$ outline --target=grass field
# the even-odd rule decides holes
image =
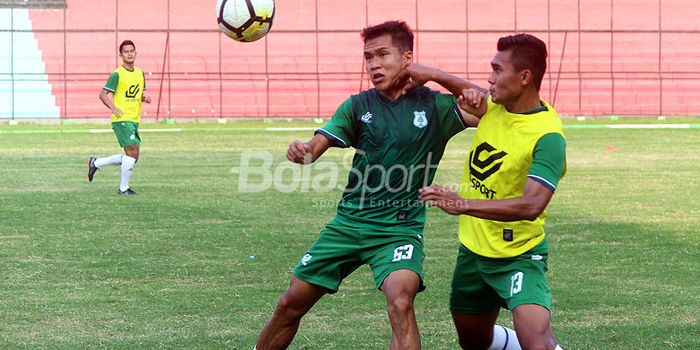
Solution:
[[[275,164],[281,163],[289,141],[309,138],[309,131],[266,132],[258,130],[196,130],[185,127],[181,133],[143,133],[142,154],[131,183],[140,196],[117,197],[118,175],[117,167],[100,170],[92,184],[84,178],[88,155],[111,155],[120,151],[112,133],[0,134],[0,349],[250,349],[289,280],[291,270],[322,227],[334,215],[334,208],[315,204],[339,199],[340,191],[239,193],[237,174],[231,172],[245,151],[267,151],[275,155]],[[550,240],[550,283],[554,293],[553,328],[564,349],[700,349],[700,130],[636,130],[568,129],[568,173],[549,207],[547,230]],[[305,318],[291,349],[387,349],[390,332],[382,294],[374,289],[370,271],[363,267],[346,280],[337,294],[324,298]],[[417,314],[424,349],[458,349],[456,338],[447,308],[450,278],[457,249],[456,219],[430,208],[426,234],[426,274],[428,289],[417,298]],[[464,132],[451,141],[436,179],[443,184],[458,183],[473,132]],[[333,149],[324,158],[340,164],[347,151]],[[510,313],[502,312],[502,322],[510,324]],[[35,130],[61,129],[42,126]]]

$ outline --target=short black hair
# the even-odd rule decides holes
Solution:
[[[130,40],[124,40],[119,46],[119,52],[122,53],[123,49],[124,46],[129,45],[133,46],[135,50],[135,44]]]
[[[361,34],[361,36],[366,44],[366,40],[374,39],[383,35],[388,34],[391,36],[393,44],[397,46],[402,52],[413,51],[413,42],[414,38],[412,30],[409,27],[404,21],[388,21],[381,24],[364,28]]]
[[[547,67],[547,51],[546,44],[538,38],[529,34],[523,33],[502,37],[498,41],[497,48],[498,52],[511,51],[511,59],[517,72],[527,69],[532,72],[535,85],[539,91],[542,80]]]

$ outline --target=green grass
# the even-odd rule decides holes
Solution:
[[[92,184],[85,179],[86,157],[120,152],[112,134],[0,134],[0,330],[0,349],[250,349],[286,286],[295,263],[334,213],[334,208],[313,206],[320,200],[337,200],[341,192],[238,193],[238,177],[230,171],[239,165],[242,151],[261,150],[275,153],[275,163],[281,163],[290,140],[309,138],[310,132],[189,131],[178,133],[145,133],[141,159],[136,167],[131,185],[142,194],[126,198],[117,195],[118,167],[100,170]],[[700,130],[638,130],[568,129],[568,173],[549,207],[550,283],[554,294],[553,329],[565,349],[696,349],[700,347],[698,320],[700,313],[700,197]],[[305,318],[291,349],[387,349],[390,332],[382,293],[375,290],[369,269],[363,267],[346,280],[337,294],[324,298]],[[456,250],[456,219],[431,208],[426,229],[426,273],[428,289],[417,297],[417,313],[424,349],[458,349],[447,307],[450,281]],[[459,181],[471,132],[464,132],[451,141],[436,179],[443,184]],[[347,150],[332,149],[324,158],[340,163]],[[510,324],[509,312],[503,312],[501,322]]]

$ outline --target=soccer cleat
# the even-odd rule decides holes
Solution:
[[[100,169],[96,167],[94,163],[97,158],[95,157],[90,157],[88,161],[88,171],[87,176],[90,183],[91,181],[92,183],[95,172]]]
[[[120,195],[135,195],[139,194],[137,193],[130,188],[126,189],[128,190],[123,191],[119,190],[118,193]]]

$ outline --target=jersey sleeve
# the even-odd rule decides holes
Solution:
[[[118,72],[114,71],[109,77],[104,87],[104,89],[114,93],[116,90],[119,78]]]
[[[555,191],[559,181],[564,173],[566,159],[565,154],[566,145],[563,135],[556,133],[550,133],[541,137],[536,144],[533,153],[533,160],[532,165],[528,173],[528,177],[540,183],[553,191]]]
[[[456,99],[454,95],[450,94],[437,93],[435,96],[437,110],[442,122],[444,135],[448,139],[463,130],[467,128],[467,126],[462,118],[462,115],[458,107]]]
[[[146,84],[145,73],[142,71],[143,80],[144,84],[143,90],[145,91],[147,88]]]
[[[353,140],[355,139],[354,116],[352,108],[352,98],[349,98],[340,105],[328,123],[324,126],[316,130],[315,134],[320,133],[329,139],[337,147],[345,148],[353,146]]]

